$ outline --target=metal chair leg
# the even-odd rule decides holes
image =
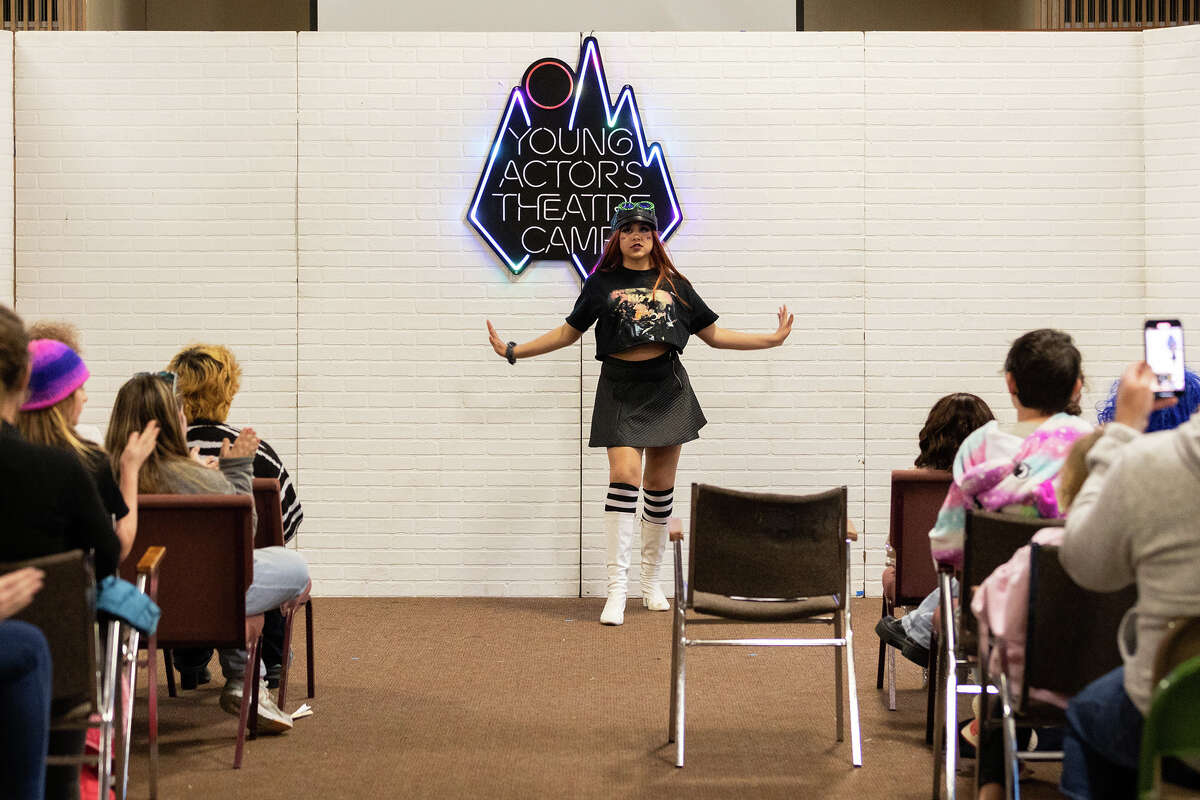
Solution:
[[[925,736],[926,744],[932,746],[934,742],[934,734],[937,700],[937,693],[940,682],[940,640],[935,629],[931,635],[931,641],[929,651],[929,664],[926,671],[926,689],[927,693],[926,724]]]
[[[158,715],[157,692],[157,644],[156,635],[151,635],[147,642],[147,671],[148,717],[149,769],[149,794],[150,800],[156,800],[157,796],[158,758]]]
[[[177,696],[174,674],[174,670],[172,654],[170,648],[164,648],[162,652],[163,658],[169,697],[173,698]]]
[[[314,625],[312,600],[308,599],[305,606],[306,642],[306,657],[308,698],[315,698],[315,666],[313,629]]]
[[[107,622],[107,636],[101,677],[100,698],[100,740],[97,773],[97,783],[100,792],[107,794],[111,786],[113,749],[117,712],[116,696],[117,676],[119,668],[119,657],[121,630],[122,626],[115,621]]]
[[[895,679],[895,648],[887,647],[887,651],[888,662],[887,666],[888,682],[888,708],[891,712],[896,710],[896,705],[895,694],[896,690]]]
[[[939,695],[944,685],[943,674],[945,668],[944,659],[939,659],[936,665],[936,672],[930,676],[930,694],[932,705],[930,709],[932,723],[928,731],[932,739],[932,752],[933,756],[932,773],[932,800],[939,800],[942,795],[942,770],[943,766],[942,755],[944,732],[944,727],[942,719],[944,706]]]
[[[853,651],[853,634],[851,624],[849,606],[845,611],[845,636],[846,644],[845,651],[847,662],[848,681],[850,708],[850,716],[852,756],[852,764],[856,767],[862,767],[861,734],[858,699],[857,695],[855,665]]]
[[[677,596],[674,601],[672,629],[670,682],[670,699],[668,725],[668,742],[675,742],[675,722],[678,699],[677,690],[677,674],[679,659],[679,615],[681,599]]]
[[[242,700],[240,705],[237,738],[233,768],[240,770],[241,766],[248,725],[249,714],[253,713],[257,721],[257,708],[252,703],[252,686],[257,686],[258,680],[258,647],[257,641],[248,648],[249,650],[243,675],[243,685]]]
[[[833,649],[835,681],[835,707],[836,729],[836,741],[840,742],[844,741],[844,710],[843,677],[843,646],[835,646]],[[841,611],[834,611],[834,638],[845,640],[845,631]]]
[[[944,745],[945,751],[945,781],[948,800],[955,800],[958,746],[957,737],[957,668],[956,631],[954,627],[953,598],[950,586],[950,578],[946,572],[940,575],[942,614],[943,650],[945,677],[943,722],[945,727]]]
[[[117,702],[119,715],[115,778],[115,789],[118,800],[125,800],[128,793],[128,771],[131,748],[132,721],[136,691],[138,652],[140,632],[130,626],[126,626],[128,630],[127,636],[121,646],[118,686],[119,690]]]
[[[277,705],[281,710],[285,708],[286,696],[288,683],[289,669],[291,658],[292,625],[294,620],[295,610],[293,609],[286,612],[284,616],[284,624],[283,659],[280,674],[280,682],[278,694]]]
[[[687,588],[684,584],[682,570],[682,544],[678,539],[673,541],[674,551],[675,601],[674,609],[671,708],[673,735],[668,739],[676,744],[676,768],[684,766],[685,728],[686,635],[686,618]]]
[[[684,764],[685,736],[685,692],[686,670],[686,646],[684,640],[685,633],[681,625],[679,640],[679,654],[675,682],[676,705],[675,710],[675,721],[676,767],[681,768]]]
[[[1008,800],[1019,800],[1020,793],[1019,784],[1019,761],[1017,756],[1016,735],[1016,729],[1006,671],[1001,670],[999,676],[1000,701],[1002,717],[1002,726],[1005,766],[1005,795]]]
[[[877,690],[882,690],[885,667],[885,650],[887,646],[883,639],[879,639],[879,643],[878,662],[877,666],[876,685]],[[882,607],[881,618],[888,616],[888,602],[886,596],[882,600]]]

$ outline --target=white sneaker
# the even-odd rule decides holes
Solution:
[[[270,733],[282,733],[291,729],[293,725],[291,716],[280,709],[273,700],[264,680],[260,681],[257,717],[257,727],[259,732]],[[230,679],[226,682],[220,698],[220,705],[223,710],[234,715],[239,715],[243,696],[243,681]]]

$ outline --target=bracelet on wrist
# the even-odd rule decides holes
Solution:
[[[507,360],[510,364],[515,364],[516,360],[515,349],[517,343],[514,341],[509,341],[507,344],[505,356]]]

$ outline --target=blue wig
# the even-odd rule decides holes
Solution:
[[[1176,405],[1152,412],[1145,433],[1172,429],[1187,421],[1200,405],[1200,376],[1190,370],[1185,370],[1185,392],[1183,397]],[[1117,390],[1120,382],[1118,378],[1113,384],[1105,401],[1097,407],[1098,413],[1097,420],[1100,425],[1110,422],[1114,419]]]

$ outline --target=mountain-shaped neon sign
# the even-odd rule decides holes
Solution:
[[[519,85],[512,88],[468,212],[468,221],[515,276],[537,260],[569,260],[582,279],[586,277],[607,239],[612,211],[621,201],[653,201],[664,241],[676,231],[683,217],[660,144],[647,143],[632,86],[623,86],[614,105],[611,100],[596,38],[588,36],[581,44],[578,67],[574,70],[557,58],[543,58],[528,66]]]

